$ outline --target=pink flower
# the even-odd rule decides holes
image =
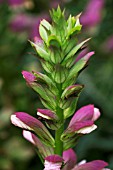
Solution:
[[[84,160],[79,163],[77,163],[77,158],[75,152],[71,149],[68,150],[64,151],[63,154],[63,158],[57,155],[52,155],[48,157],[45,158],[45,169],[43,170],[53,170],[53,167],[56,170],[62,170],[60,169],[65,170],[106,170],[104,169],[109,170],[105,168],[108,164],[106,162],[99,160],[97,160],[86,163],[86,161]],[[64,163],[64,167],[63,165]]]
[[[16,6],[20,5],[24,3],[24,0],[8,0],[9,5],[14,6]]]
[[[48,156],[54,154],[54,151],[52,147],[50,146],[45,145],[38,137],[29,131],[23,130],[23,137],[30,142],[37,148],[39,153],[40,153],[41,158],[43,159]]]
[[[44,164],[45,166],[44,170],[60,170],[63,160],[63,158],[57,155],[51,155],[45,158],[45,163]]]
[[[95,54],[94,51],[90,52],[87,53],[85,48],[84,50],[80,52],[75,61],[75,63],[81,59],[82,57],[86,62],[87,63],[88,62],[91,56]]]
[[[86,106],[85,106],[80,109],[75,113],[70,122],[67,128],[64,132],[61,137],[62,141],[64,141],[64,145],[65,149],[67,149],[73,146],[77,140],[79,136],[90,133],[91,132],[97,128],[97,127],[94,123],[94,121],[98,119],[100,115],[100,113],[99,109],[95,108],[94,109],[94,105],[88,105]]]
[[[14,125],[26,130],[31,131],[32,131],[46,144],[54,147],[54,140],[53,138],[45,126],[37,119],[24,112],[16,112],[15,114],[11,115],[11,121],[13,125],[14,123]]]
[[[40,37],[39,32],[39,26],[40,22],[43,18],[48,19],[48,15],[44,14],[40,14],[39,16],[35,16],[22,13],[20,14],[18,14],[14,16],[10,22],[10,27],[12,31],[17,32],[27,32],[27,33],[32,40],[35,36]]]
[[[81,23],[83,26],[88,26],[86,27],[92,26],[90,27],[97,25],[101,20],[101,16],[102,10],[104,6],[104,0],[89,0],[89,2],[87,6],[86,5],[86,9],[85,11],[81,17],[80,19]]]
[[[113,52],[113,35],[109,37],[108,38],[104,43],[102,46],[104,51],[107,52]]]

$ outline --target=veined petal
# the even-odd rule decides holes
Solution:
[[[48,109],[37,109],[37,115],[45,119],[47,119],[52,120],[57,119],[57,115],[55,113]]]
[[[58,117],[55,113],[48,109],[38,109],[37,112],[38,110],[37,115],[41,117],[40,118],[44,119],[47,126],[49,128],[53,130],[57,130],[61,125],[61,122]]]
[[[87,54],[88,50],[86,47],[85,49],[84,49],[80,52],[75,60],[75,63],[85,56]]]
[[[65,150],[74,147],[77,142],[80,136],[87,134],[91,132],[97,128],[97,126],[92,122],[94,121],[87,121],[83,122],[77,122],[71,126],[67,128],[61,136],[61,139],[64,143],[64,148]]]
[[[69,149],[63,152],[64,165],[65,164],[63,168],[63,170],[70,170],[75,166],[77,159],[77,157],[73,149]]]
[[[84,128],[89,127],[93,125],[93,121],[87,120],[88,121],[85,121],[81,122],[83,121],[79,122],[75,122],[77,123],[70,125],[72,126],[68,126],[68,130],[71,132],[75,131],[75,132],[79,133],[76,131],[78,131]]]
[[[76,57],[75,63],[79,61],[80,59],[84,59],[86,62],[87,63],[91,56],[95,54],[94,51],[90,52],[86,54],[85,54],[83,57],[81,53],[82,53],[81,51],[80,55],[78,55],[77,59]]]
[[[39,151],[40,155],[43,159],[48,156],[54,154],[54,151],[52,147],[46,145],[35,135],[29,131],[23,130],[23,134],[24,138],[30,142],[38,148],[38,153]]]
[[[93,120],[93,121],[97,119],[100,115],[100,114],[99,110],[95,109],[94,106],[95,105],[87,105],[81,108],[75,113],[70,122],[69,125],[70,127],[73,123],[74,124],[77,122],[89,120]]]
[[[45,166],[44,170],[60,170],[61,166],[62,166],[63,158],[58,155],[51,155],[45,158],[45,160],[44,166]]]
[[[45,126],[37,119],[24,112],[16,112],[15,114],[11,116],[11,121],[14,125],[24,129],[33,131],[38,135],[40,139],[42,139],[43,142],[49,145],[55,146],[54,145],[54,140],[53,138]]]
[[[76,165],[72,170],[101,170],[108,165],[106,162],[100,160],[96,160],[88,163],[85,163],[80,165]]]

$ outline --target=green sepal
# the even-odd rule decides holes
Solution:
[[[47,97],[46,93],[44,89],[40,84],[34,82],[29,84],[30,86],[30,88],[31,86],[33,90],[37,92],[40,96],[41,97],[46,100],[48,100],[48,95]]]
[[[47,61],[43,60],[41,60],[41,64],[44,70],[48,73],[52,73],[54,68],[53,64]]]
[[[81,14],[80,14],[75,17],[71,17],[71,15],[70,15],[68,20],[67,21],[68,25],[67,30],[68,31],[67,36],[68,38],[71,34],[72,37],[75,33],[76,34],[81,31],[82,26],[79,21],[79,18]]]
[[[32,47],[34,47],[36,51],[39,55],[39,56],[47,61],[51,60],[50,59],[49,53],[46,51],[43,44],[41,45],[36,44],[30,41],[29,42],[31,43]]]
[[[37,81],[43,84],[43,83],[48,85],[48,87],[55,86],[56,87],[54,82],[46,75],[39,72],[33,72],[34,76],[36,77]]]
[[[64,15],[65,10],[61,11],[60,7],[58,6],[57,10],[52,9],[52,11],[50,11],[50,13],[53,23],[54,27],[51,32],[51,34],[56,35],[57,35],[57,36],[62,43],[65,39],[67,33],[66,32],[67,25]]]
[[[48,42],[49,46],[60,48],[61,46],[61,44],[59,40],[56,35],[50,35],[48,39]]]
[[[63,142],[63,149],[65,150],[75,147],[77,145],[79,137],[81,136],[79,135],[80,136],[71,137],[68,139],[67,140],[61,139]]]
[[[71,38],[71,39],[66,41],[63,45],[62,47],[64,52],[65,56],[68,55],[69,52],[75,47],[77,43],[77,39],[74,37],[75,38]]]
[[[64,108],[65,110],[64,114],[65,113],[64,117],[68,117],[74,113],[70,111],[72,110],[71,109],[70,106],[74,106],[74,105],[76,102],[83,88],[83,85],[74,85],[67,87],[64,91],[61,96],[60,106],[63,110]],[[66,113],[66,109],[69,109],[67,111]],[[73,108],[76,108],[76,104],[75,107]],[[69,114],[68,112],[69,110]]]
[[[87,39],[74,47],[66,56],[64,60],[63,61],[64,65],[68,59],[74,56],[79,49],[87,42],[90,40],[90,39],[91,38]]]
[[[41,37],[44,41],[47,45],[48,39],[48,34],[46,30],[40,22],[39,28],[39,32]]]
[[[52,74],[52,78],[54,79],[56,83],[63,83],[66,79],[68,74],[68,70],[64,67],[59,64],[55,65],[55,66],[54,70]]]
[[[73,85],[66,88],[63,92],[61,96],[61,99],[64,99],[69,97],[73,95],[73,96],[78,97],[78,96],[82,90],[84,86],[82,85],[81,85],[75,84],[77,85]]]
[[[52,9],[52,11],[50,11],[50,15],[52,19],[53,22],[57,24],[59,24],[59,23],[61,19],[62,17],[64,20],[64,13],[65,11],[62,12],[59,6],[58,5],[57,10]],[[62,26],[63,24],[60,23]]]
[[[77,76],[77,75],[72,78],[70,80],[67,75],[67,78],[63,84],[62,85],[62,90],[63,90],[69,86],[75,84],[75,83]]]
[[[41,98],[45,100],[47,104],[49,104],[53,106],[51,107],[55,109],[56,107],[55,97],[53,93],[45,86],[43,86],[37,83],[32,83],[28,84],[33,88],[33,90],[37,92]]]
[[[47,75],[37,72],[33,72],[34,75],[39,83],[43,86],[43,85],[47,85],[48,86],[47,90],[48,88],[51,89],[51,92],[54,93],[55,96],[58,92],[58,90],[55,83],[53,82],[51,78],[50,79]],[[44,88],[45,88],[45,87],[44,86]]]
[[[45,107],[45,108],[49,109],[53,111],[55,111],[56,107],[51,103],[53,102],[48,102],[45,100],[41,98],[40,99],[42,103]]]
[[[81,59],[76,63],[75,64],[71,69],[69,74],[68,79],[70,79],[77,76],[80,71],[84,68],[87,62],[86,59],[85,61],[83,57],[82,59]]]
[[[47,96],[48,96],[48,100],[47,101],[52,104],[55,109],[56,107],[56,99],[55,101],[56,97],[52,91],[50,91],[52,90],[48,88],[44,88],[45,91]]]
[[[52,27],[50,23],[44,19],[43,19],[40,24],[44,27],[49,31],[53,28]]]
[[[55,64],[57,64],[61,63],[62,59],[62,53],[57,49],[51,49],[50,56],[51,62]]]
[[[82,59],[81,59],[76,63],[75,64],[71,69],[68,76],[66,80],[63,84],[63,89],[67,87],[68,87],[69,83],[69,82],[73,82],[73,80],[76,81],[76,77],[77,78],[79,73],[86,65],[87,61],[86,60],[85,61],[83,57]],[[69,84],[72,85],[72,83]]]
[[[49,129],[56,130],[60,128],[62,124],[61,125],[61,121],[57,120],[56,121],[52,120],[49,120],[45,121],[46,124]]]
[[[63,110],[64,118],[65,119],[66,119],[74,114],[74,113],[76,109],[78,98],[77,96],[71,103],[69,107]]]
[[[70,97],[70,98],[63,100],[61,98],[60,103],[60,105],[59,105],[62,110],[63,108],[63,110],[68,108],[72,103],[75,99],[75,97]]]

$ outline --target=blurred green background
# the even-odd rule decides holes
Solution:
[[[100,109],[102,114],[101,118],[97,121],[98,129],[91,134],[85,136],[80,139],[78,144],[75,148],[78,157],[78,161],[85,159],[89,161],[96,159],[102,159],[109,162],[109,167],[113,170],[113,0],[36,0],[0,0],[0,170],[27,170],[44,169],[38,157],[35,152],[35,149],[29,142],[22,138],[22,130],[15,127],[10,123],[10,115],[16,111],[22,111],[27,112],[32,115],[36,116],[36,109],[42,106],[36,93],[26,86],[26,84],[22,77],[21,72],[22,70],[33,71],[31,70],[42,71],[38,59],[33,54],[34,52],[27,39],[33,40],[33,37],[39,36],[38,30],[38,26],[41,19],[45,18],[50,21],[49,14],[49,8],[56,7],[58,3],[64,8],[66,8],[67,15],[70,13],[76,15],[83,11],[81,18],[81,23],[83,24],[83,28],[82,32],[79,36],[80,41],[88,37],[92,37],[87,50],[89,51],[94,50],[95,54],[91,59],[88,67],[79,77],[78,82],[86,85],[80,97],[78,104],[78,109],[84,105],[91,103]]]

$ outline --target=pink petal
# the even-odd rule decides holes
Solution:
[[[75,63],[80,60],[82,58],[83,59],[86,61],[86,64],[92,55],[94,55],[95,53],[94,51],[87,53],[85,51],[82,52],[78,56],[75,61]],[[86,53],[86,54],[85,53]],[[85,55],[84,54],[85,54]]]
[[[62,170],[59,168],[61,168],[63,160],[63,158],[58,155],[51,155],[45,158],[45,164],[44,162],[45,167],[44,170]]]
[[[37,109],[38,113],[37,111],[37,115],[43,118],[48,119],[56,119],[57,117],[55,114],[55,113],[48,109]]]
[[[75,63],[85,56],[87,54],[88,50],[86,47],[85,49],[80,52],[77,57],[75,61]]]
[[[29,131],[23,130],[23,137],[34,145],[37,146],[38,143],[40,143],[40,140],[35,136],[37,135],[35,135]]]
[[[36,79],[36,77],[31,73],[27,71],[22,71],[22,74],[25,79],[28,83],[34,82]]]
[[[83,58],[87,63],[88,61],[93,54],[94,56],[95,52],[94,51],[87,53]]]
[[[68,127],[68,131],[73,132],[77,132],[77,131],[86,127],[89,127],[93,125],[93,121],[88,120],[86,121],[80,122],[76,122],[76,123]]]
[[[63,152],[63,156],[65,167],[64,165],[63,170],[70,170],[75,166],[77,159],[77,157],[73,149],[69,149]]]
[[[34,131],[43,141],[49,145],[55,146],[54,145],[54,140],[53,138],[45,126],[37,119],[24,112],[16,112],[15,114],[11,115],[11,121],[14,125],[24,129]]]
[[[69,128],[72,124],[75,124],[77,122],[89,120],[92,120],[94,112],[94,105],[89,105],[85,106],[79,109],[74,115],[71,120],[69,124]]]
[[[23,130],[23,134],[24,138],[30,142],[38,148],[39,153],[40,153],[42,158],[44,158],[50,155],[54,154],[54,152],[53,148],[44,144],[37,136],[30,132],[25,130]]]
[[[108,165],[106,162],[100,160],[96,160],[88,163],[80,164],[82,165],[74,166],[76,167],[71,170],[101,170]]]
[[[89,0],[89,2],[87,6],[86,5],[86,10],[83,14],[80,19],[82,25],[85,26],[94,26],[98,24],[100,22],[101,18],[101,13],[104,6],[104,0]]]
[[[101,114],[100,113],[99,109],[98,108],[94,108],[94,112],[92,120],[95,121],[99,118]]]
[[[9,5],[13,6],[16,5],[20,5],[24,3],[24,0],[8,0]]]

